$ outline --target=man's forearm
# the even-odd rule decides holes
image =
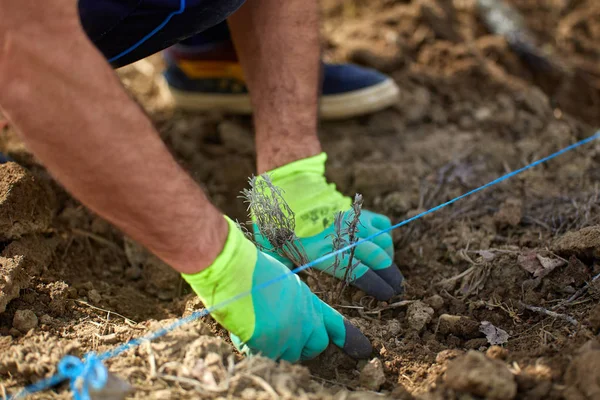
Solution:
[[[258,172],[261,173],[297,160],[318,154],[321,150],[317,134],[317,120],[320,65],[319,24],[319,9],[317,0],[249,0],[228,20],[238,56],[243,66],[252,101],[256,132]]]
[[[227,233],[227,226],[220,212],[210,204],[203,192],[172,158],[145,114],[127,95],[110,66],[93,46],[79,27],[75,1],[53,1],[39,2],[23,0],[21,5],[0,5],[2,20],[0,24],[0,103],[3,112],[22,135],[27,145],[62,185],[84,204],[140,242],[180,272],[193,273],[207,267],[222,249]],[[8,27],[12,12],[14,18],[29,13],[28,23]]]

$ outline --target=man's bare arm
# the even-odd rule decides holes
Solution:
[[[27,145],[60,183],[85,205],[124,231],[180,272],[193,273],[209,266],[223,248],[228,228],[221,214],[208,200],[201,190],[173,159],[144,113],[125,92],[113,70],[88,39],[80,26],[76,0],[18,1],[0,1],[0,108],[20,133]]]
[[[243,66],[253,105],[256,132],[258,172],[261,173],[297,160],[319,154],[321,149],[317,134],[318,88],[320,70],[319,17],[318,0],[249,0],[228,19],[238,56]]]

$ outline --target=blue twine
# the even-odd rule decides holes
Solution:
[[[83,361],[74,356],[68,355],[61,360],[58,365],[59,374],[70,381],[70,386],[76,400],[90,400],[89,389],[90,387],[96,390],[101,390],[105,385],[108,379],[108,373],[106,368],[94,353],[87,353]]]
[[[97,356],[93,353],[88,353],[82,362],[74,356],[66,356],[59,364],[59,373],[52,377],[38,382],[27,387],[13,397],[9,396],[7,400],[15,400],[25,395],[34,393],[52,387],[65,380],[69,379],[76,400],[88,400],[90,397],[76,397],[88,395],[85,391],[90,386],[96,389],[101,389],[106,382],[106,369],[101,362],[116,356],[147,341],[150,341],[163,336],[183,325],[203,317],[244,297],[289,277],[337,255],[346,252],[352,248],[414,221],[448,206],[458,201],[499,183],[583,145],[600,138],[600,130],[593,135],[526,166],[504,175],[486,184],[401,222],[333,252],[329,253],[273,279],[204,310],[195,312],[165,327],[141,337],[131,340]]]
[[[170,13],[164,21],[139,41],[127,49],[108,60],[109,64],[124,56],[130,53],[141,45],[158,32],[175,16],[181,14],[185,11],[186,4],[186,0],[180,0],[180,8],[174,12]]]
[[[58,373],[51,377],[32,384],[13,396],[9,396],[7,400],[15,400],[23,397],[55,386],[68,379],[75,400],[91,400],[89,389],[100,390],[106,385],[108,378],[108,371],[99,358],[92,352],[86,354],[82,361],[77,357],[70,355],[64,356],[58,364]]]

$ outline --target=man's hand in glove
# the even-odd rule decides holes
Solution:
[[[236,300],[210,313],[230,334],[237,348],[248,355],[259,354],[271,358],[295,362],[314,358],[324,351],[331,341],[349,355],[355,358],[368,358],[373,350],[369,340],[339,313],[319,299],[297,275],[291,273],[288,268],[272,257],[259,251],[244,235],[232,221],[228,219],[229,229],[228,237],[223,250],[211,266],[196,274],[183,276],[203,302],[208,309],[237,296]],[[250,291],[250,295],[242,295]]]
[[[324,173],[325,169],[326,154],[321,154],[294,162],[267,172],[273,184],[283,191],[282,196],[295,215],[295,232],[311,261],[334,251],[333,240],[335,234],[334,217],[337,212],[344,212],[342,230],[346,228],[346,222],[352,218],[352,200],[336,190],[335,185],[327,183]],[[393,261],[394,250],[391,234],[385,233],[356,247],[351,272],[347,277],[352,285],[381,301],[387,300],[403,292],[403,276]],[[391,226],[389,218],[364,209],[360,216],[357,237],[365,238]],[[313,267],[341,279],[346,276],[350,256],[344,252],[337,267],[333,267],[334,258],[323,261]],[[261,233],[259,228],[255,223],[254,230],[256,240],[273,256],[291,268],[292,262],[277,254],[265,235]],[[348,240],[347,234],[343,239]]]

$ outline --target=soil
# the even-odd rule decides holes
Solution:
[[[600,273],[600,142],[596,141],[394,231],[396,260],[407,280],[406,295],[389,303],[378,302],[351,288],[335,306],[365,332],[374,345],[373,360],[356,362],[332,346],[317,359],[302,365],[279,364],[263,358],[244,359],[232,349],[226,333],[209,318],[187,325],[158,340],[106,361],[109,371],[136,389],[130,398],[351,399],[599,399],[600,283],[592,279]],[[478,15],[474,1],[402,0],[324,0],[324,56],[331,61],[351,61],[378,68],[393,77],[402,90],[398,105],[373,115],[321,124],[320,137],[329,156],[327,174],[344,194],[362,193],[367,208],[387,215],[397,223],[593,134],[600,121],[600,7],[595,0],[512,0],[535,39],[560,71],[548,71],[518,55],[502,37],[490,34]],[[203,307],[176,274],[69,196],[26,149],[9,125],[1,124],[0,149],[18,162],[0,166],[0,368],[0,394],[10,393],[56,371],[56,364],[65,353],[80,356],[89,351],[102,352]],[[250,118],[182,112],[174,108],[161,80],[161,57],[152,57],[117,71],[125,87],[145,109],[174,155],[208,193],[215,204],[232,218],[247,219],[239,194],[254,171],[253,133]],[[33,398],[70,398],[66,384]],[[325,297],[337,288],[335,281],[319,276],[319,293]]]

